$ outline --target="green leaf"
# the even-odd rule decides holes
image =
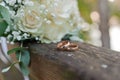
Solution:
[[[0,23],[4,21],[4,19],[2,18],[0,18]]]
[[[8,10],[8,9],[3,6],[0,5],[0,12],[4,20],[10,25],[12,24],[12,23],[9,11]]]
[[[29,51],[25,50],[22,50],[21,59],[21,63],[22,61],[24,65],[28,66],[30,62],[30,55]]]
[[[20,63],[21,61],[24,65],[28,66],[30,62],[30,55],[29,51],[25,50],[21,50],[23,51],[17,51],[16,53],[16,57],[19,61],[20,58]]]
[[[23,64],[25,63],[21,62],[19,64],[21,70],[23,74],[23,75],[28,76],[29,74],[29,70],[27,66]]]
[[[5,21],[1,21],[0,24],[0,36],[3,36],[6,29],[8,25]]]
[[[70,40],[70,37],[73,35],[69,34],[67,34],[61,39],[64,40]]]
[[[9,66],[8,67],[3,69],[2,72],[3,73],[4,73],[10,70],[15,64],[19,63],[20,62],[15,62],[13,63]]]
[[[17,51],[16,53],[16,57],[19,61],[20,59],[20,61],[19,65],[21,70],[24,75],[29,75],[28,64],[29,66],[30,59],[30,55],[28,51],[26,50],[20,50],[22,51]]]
[[[19,60],[21,52],[22,51],[16,51],[16,54],[15,52],[17,60]]]
[[[0,12],[0,18],[4,19],[3,18],[1,14]]]
[[[8,51],[7,54],[9,55],[17,51],[20,51],[26,49],[22,47],[17,47],[19,48],[14,48]]]

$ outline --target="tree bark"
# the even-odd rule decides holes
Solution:
[[[42,44],[32,43],[28,45],[31,53],[31,59],[30,70],[31,74],[30,76],[36,80],[120,80],[120,53],[118,52],[113,51],[108,49],[97,47],[84,43],[76,43],[79,44],[79,50],[73,51],[60,51],[56,49],[56,44]]]
[[[99,28],[101,32],[101,36],[102,46],[108,48],[110,48],[110,43],[109,30],[108,19],[109,21],[109,11],[108,0],[98,0],[99,10],[98,8],[100,15],[100,23]]]

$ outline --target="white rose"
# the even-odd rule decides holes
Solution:
[[[17,20],[19,21],[16,22],[18,29],[23,30],[21,31],[26,32],[32,34],[34,36],[39,36],[40,33],[41,35],[42,28],[41,25],[43,21],[41,20],[43,19],[40,13],[40,9],[39,8],[38,9],[39,5],[38,3],[34,3],[34,5],[33,6],[29,6],[23,7],[20,9],[19,10],[17,14],[19,18]],[[41,30],[39,31],[38,32],[39,27]]]
[[[18,26],[18,29],[22,30],[24,32],[30,33],[31,35],[35,37],[39,36],[41,41],[45,43],[56,42],[60,41],[65,35],[71,32],[75,29],[77,28],[78,23],[76,23],[76,19],[80,17],[75,17],[77,18],[73,17],[76,16],[73,11],[75,9],[69,9],[72,8],[72,4],[67,6],[66,6],[65,1],[57,0],[42,0],[38,1],[33,0],[33,5],[29,6],[27,5],[19,10],[17,14],[20,18],[19,17],[17,22],[16,22]],[[66,7],[67,8],[65,10],[64,7]],[[68,1],[69,3],[69,0]]]

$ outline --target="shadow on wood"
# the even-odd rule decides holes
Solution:
[[[35,78],[35,80],[120,80],[120,53],[107,49],[93,46],[88,44],[82,43],[78,43],[79,45],[79,50],[77,51],[72,52],[64,51],[58,51],[56,48],[56,44],[41,44],[31,43],[33,44],[29,44],[30,49],[31,53],[31,62],[30,67],[31,73],[31,77]]]

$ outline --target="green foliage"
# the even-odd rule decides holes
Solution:
[[[23,47],[17,47],[19,48],[15,48],[8,51],[8,53],[9,55],[15,53],[16,55],[16,57],[18,61],[12,64],[8,67],[2,70],[2,72],[6,72],[12,68],[16,63],[18,63],[23,74],[25,75],[29,75],[28,64],[29,66],[30,58],[30,54],[28,50]]]
[[[117,5],[113,3],[109,3],[110,13],[110,17],[115,16],[119,18],[120,18],[120,10],[118,6],[117,8]]]
[[[3,36],[6,29],[8,25],[5,21],[0,21],[0,36]]]
[[[4,7],[0,5],[0,36],[3,36],[6,29],[9,23],[10,26],[12,23],[11,18],[10,20],[10,15],[8,9],[7,9]]]
[[[111,11],[110,16],[117,16],[120,20],[120,9],[118,8],[114,5],[110,5],[110,9]]]
[[[0,13],[5,21],[10,25],[11,25],[12,21],[11,22],[10,14],[7,8],[4,7],[0,5]]]
[[[64,40],[70,40],[70,37],[73,35],[69,34],[67,34],[61,39]]]
[[[30,61],[30,55],[28,50],[22,50],[21,61],[21,63],[22,61],[24,65],[28,66]],[[26,58],[27,58],[27,59],[26,60]]]
[[[26,48],[20,47],[16,47],[18,48],[14,48],[8,51],[7,54],[9,54],[9,55],[14,53],[15,52],[24,50]]]
[[[20,67],[21,70],[24,76],[25,74],[26,76],[29,75],[29,71],[27,66],[22,62],[19,63]]]
[[[78,5],[80,12],[81,15],[87,22],[92,23],[92,21],[90,17],[91,8],[88,3],[85,2],[85,0],[76,0],[78,1]]]
[[[24,49],[20,51],[17,51],[16,54],[16,58],[20,61],[19,65],[21,70],[24,75],[28,75],[29,73],[28,66],[30,62],[30,56],[29,51],[28,51]]]
[[[117,11],[112,14],[113,15],[114,15],[118,17],[119,19],[120,17],[120,11]]]

